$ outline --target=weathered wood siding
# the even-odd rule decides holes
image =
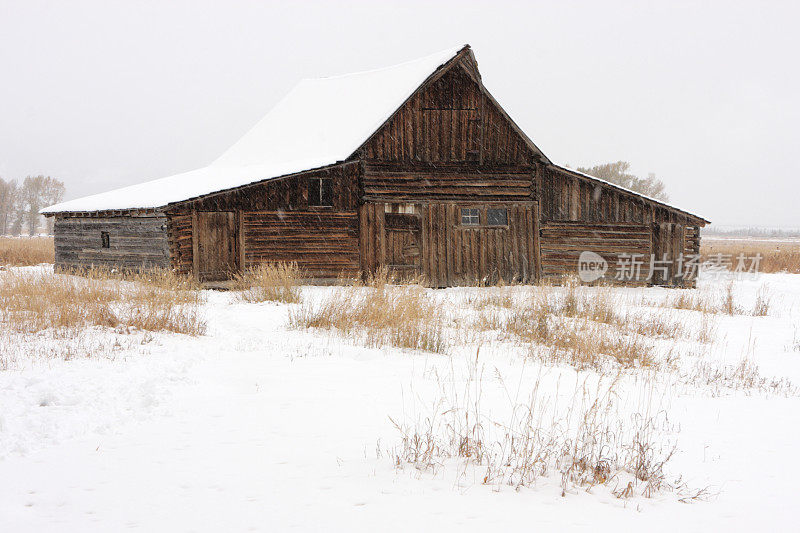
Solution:
[[[459,62],[428,86],[411,97],[365,145],[361,156],[368,162],[400,163],[407,162],[426,162],[430,163],[467,162],[477,165],[511,166],[531,163],[533,155],[525,140],[516,132],[512,124],[483,92],[477,82],[474,66],[468,57],[463,57]]]
[[[168,238],[172,268],[182,274],[191,274],[193,269],[193,251],[192,228],[193,222],[191,214],[178,215],[169,215],[167,224],[168,232]]]
[[[595,251],[607,259],[610,266],[617,263],[620,254],[640,254],[644,264],[641,268],[644,277],[648,283],[667,285],[692,285],[679,279],[682,265],[682,256],[688,248],[699,248],[699,234],[697,227],[705,224],[704,220],[640,196],[585,177],[550,167],[541,172],[540,194],[542,201],[542,239],[543,275],[549,276],[567,273],[577,273],[577,258],[583,250]],[[617,273],[612,267],[605,277],[605,281],[615,281]],[[655,268],[650,278],[651,259]],[[691,230],[684,236],[687,227]]]
[[[650,223],[669,222],[687,225],[703,223],[700,219],[662,205],[630,192],[623,191],[606,184],[550,167],[542,172],[541,192],[542,218],[548,221],[582,221],[594,223]]]
[[[409,236],[396,243],[391,240],[400,238],[392,227],[396,222],[387,222],[387,217],[393,217],[389,203],[366,203],[360,210],[361,238],[361,265],[366,273],[384,265],[396,274],[405,275],[422,274],[427,283],[435,287],[484,283],[494,283],[502,279],[507,282],[529,282],[538,278],[539,250],[537,223],[537,207],[534,202],[477,204],[469,202],[427,203],[415,204],[417,215],[409,215],[419,218],[419,237]],[[509,223],[501,226],[489,226],[484,223],[487,207],[506,208]],[[482,224],[466,226],[461,224],[461,208],[478,208]],[[419,256],[412,261],[408,258],[398,266],[397,249],[400,244],[413,257],[417,245]],[[409,233],[413,226],[406,222]]]
[[[531,201],[533,197],[534,172],[532,167],[517,167],[512,169],[496,170],[455,165],[447,167],[403,165],[391,166],[375,164],[365,164],[363,180],[364,196],[367,201],[509,201]]]
[[[316,278],[335,278],[340,275],[355,276],[360,271],[358,240],[358,216],[356,212],[295,212],[259,211],[243,213],[244,249],[245,268],[249,268],[261,263],[280,262],[295,262],[310,276]]]
[[[501,280],[508,282],[530,282],[538,278],[538,241],[536,204],[530,202],[526,204],[487,204],[433,203],[425,205],[422,212],[422,233],[423,241],[422,270],[431,285],[437,287],[483,283],[495,283]],[[489,226],[484,223],[486,205],[507,209],[508,224],[504,226]],[[481,213],[481,225],[461,225],[461,208],[478,208]]]
[[[359,163],[348,163],[329,168],[256,184],[182,203],[168,211],[173,266],[181,272],[193,272],[195,241],[192,228],[192,213],[211,211],[229,211],[234,213],[237,221],[236,237],[239,268],[250,268],[259,264],[275,262],[296,262],[310,278],[332,279],[341,275],[354,276],[360,271],[358,229],[359,181],[361,167]],[[330,206],[313,206],[309,200],[309,181],[318,178],[332,179],[332,201]]]
[[[167,220],[164,215],[157,216],[125,216],[89,217],[57,216],[54,224],[55,262],[56,268],[83,268],[90,267],[113,268],[121,270],[139,270],[151,268],[170,268],[169,248],[166,228]],[[108,249],[102,246],[102,231],[108,234]]]
[[[558,277],[566,275],[578,276],[579,255],[585,251],[595,252],[606,260],[609,268],[602,281],[616,283],[620,265],[625,263],[625,258],[638,254],[639,260],[645,263],[641,271],[646,279],[650,261],[652,230],[650,224],[621,223],[609,224],[574,222],[544,222],[541,231],[542,277]],[[640,284],[646,281],[640,277]]]

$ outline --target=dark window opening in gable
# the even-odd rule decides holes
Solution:
[[[487,211],[487,225],[492,226],[504,226],[508,225],[507,208],[489,208]]]
[[[331,178],[310,178],[309,183],[309,206],[330,207],[333,205],[333,184]]]
[[[110,240],[109,233],[105,231],[101,231],[101,247],[104,248],[110,248]]]
[[[461,208],[461,225],[480,225],[479,209],[477,208]]]

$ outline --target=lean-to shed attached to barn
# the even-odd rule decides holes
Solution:
[[[239,271],[267,262],[294,261],[317,281],[357,275],[385,266],[399,275],[422,275],[435,287],[499,280],[530,283],[544,276],[576,273],[581,252],[594,251],[610,264],[605,278],[612,279],[621,258],[637,255],[670,259],[699,251],[699,228],[708,222],[697,215],[552,163],[511,119],[484,86],[473,51],[467,45],[388,68],[342,76],[302,81],[242,138],[208,167],[59,204],[42,211],[55,220],[56,267],[66,268],[96,265],[128,269],[170,267],[206,282],[224,281]],[[678,284],[678,271],[664,268],[644,283]]]

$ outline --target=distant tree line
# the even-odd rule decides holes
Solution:
[[[25,229],[29,235],[38,234],[42,225],[42,217],[38,212],[43,208],[61,201],[64,195],[65,187],[63,181],[47,176],[39,175],[26,177],[21,184],[16,180],[7,180],[0,177],[0,235],[22,235]],[[52,233],[53,219],[47,218],[44,228],[47,233]]]
[[[617,162],[601,164],[589,168],[577,167],[578,171],[615,184],[633,191],[664,202],[669,201],[669,197],[666,192],[665,184],[652,173],[649,174],[647,178],[640,178],[630,173],[630,163],[625,161],[617,161]]]
[[[796,238],[800,237],[800,228],[789,228],[789,229],[757,227],[743,227],[731,228],[708,226],[701,229],[701,235],[710,235],[728,237],[745,237],[768,238]]]

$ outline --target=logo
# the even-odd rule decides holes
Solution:
[[[579,257],[578,265],[579,277],[583,282],[590,283],[604,276],[608,269],[608,263],[603,257],[596,253],[591,251],[583,251]]]

